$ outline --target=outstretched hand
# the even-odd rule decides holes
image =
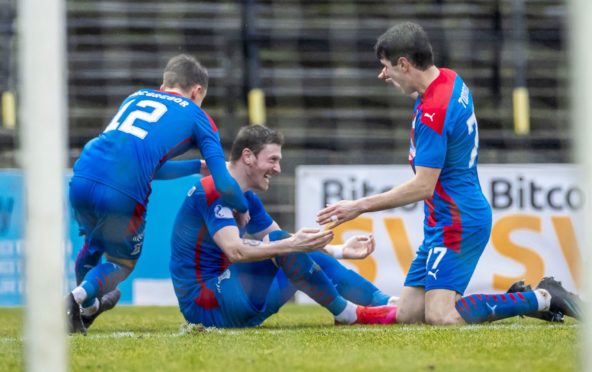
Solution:
[[[330,230],[323,230],[316,228],[302,228],[297,232],[290,238],[292,246],[296,251],[300,251],[304,252],[315,251],[321,249],[327,245],[333,238],[333,232]]]
[[[328,229],[332,229],[343,223],[351,220],[359,216],[361,213],[358,209],[355,201],[349,200],[341,200],[342,201],[329,205],[317,213],[316,222],[321,225],[328,225]]]
[[[374,252],[375,248],[375,240],[373,235],[371,233],[367,236],[360,235],[351,237],[344,243],[342,247],[343,251],[343,258],[350,259],[362,259],[368,256]]]

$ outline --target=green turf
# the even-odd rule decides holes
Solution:
[[[181,332],[183,320],[177,309],[172,307],[120,307],[105,314],[95,322],[87,337],[80,335],[69,337],[71,371],[99,370],[104,371],[185,371],[196,370],[219,371],[281,371],[288,370],[345,371],[409,370],[428,371],[571,371],[579,369],[578,352],[579,326],[573,320],[559,326],[531,319],[513,319],[484,325],[455,327],[407,326],[333,326],[331,316],[321,307],[310,305],[288,305],[261,327],[241,330],[197,329]],[[21,309],[0,308],[0,371],[18,371],[23,369],[21,326],[23,316]]]

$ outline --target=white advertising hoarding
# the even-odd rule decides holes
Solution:
[[[482,188],[493,209],[493,223],[491,237],[465,293],[503,292],[516,280],[525,279],[527,283],[536,284],[541,277],[551,275],[562,281],[566,289],[577,292],[581,286],[582,274],[583,205],[584,200],[576,165],[479,165],[479,175]],[[396,295],[400,293],[408,269],[423,238],[423,202],[402,208],[365,214],[336,228],[333,244],[341,243],[351,235],[373,233],[377,241],[377,248],[373,255],[363,260],[341,260],[345,265],[357,271],[387,293]],[[296,227],[315,226],[315,214],[327,204],[343,199],[354,199],[387,190],[414,176],[409,166],[361,166],[299,166],[296,172]]]

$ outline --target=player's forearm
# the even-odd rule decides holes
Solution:
[[[385,192],[360,199],[357,202],[358,206],[362,213],[385,210],[399,207],[427,199],[432,196],[434,189],[433,185],[423,182],[417,181],[419,180],[415,177],[410,180]]]
[[[224,250],[229,260],[234,263],[237,262],[249,262],[265,260],[280,255],[296,252],[298,251],[291,243],[290,239],[285,239],[267,243],[257,240],[243,239],[239,244]]]
[[[169,160],[164,163],[160,168],[155,175],[154,179],[164,180],[173,179],[182,177],[194,174],[199,174],[201,170],[201,160]]]

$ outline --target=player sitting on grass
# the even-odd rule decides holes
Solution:
[[[375,243],[372,236],[354,236],[341,246],[327,246],[333,236],[331,231],[305,228],[291,235],[281,230],[265,210],[261,201],[252,190],[267,191],[271,177],[280,173],[281,148],[284,138],[278,133],[261,125],[242,128],[233,144],[229,171],[240,185],[249,204],[250,220],[245,228],[238,228],[233,211],[223,203],[210,177],[203,177],[189,192],[174,224],[170,268],[172,280],[181,311],[188,322],[217,327],[255,327],[280,308],[293,293],[295,288],[304,292],[332,313],[339,324],[385,324],[394,322],[395,306],[385,305],[389,298],[360,276],[346,269],[328,254],[350,258],[362,258],[373,252]],[[384,305],[374,307],[355,304],[346,298],[364,305]]]

